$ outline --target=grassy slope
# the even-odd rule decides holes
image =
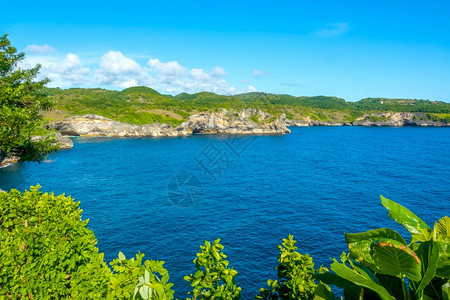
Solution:
[[[288,95],[279,95],[256,92],[230,96],[225,96],[207,92],[192,94],[183,93],[176,96],[162,95],[153,89],[145,87],[134,87],[119,91],[115,91],[100,89],[45,89],[55,104],[56,110],[45,115],[49,119],[61,119],[68,116],[95,113],[118,121],[136,124],[140,124],[160,122],[178,125],[192,114],[203,111],[213,111],[222,108],[232,108],[236,110],[247,108],[256,108],[275,115],[285,113],[289,119],[300,119],[308,117],[312,119],[324,121],[352,121],[357,117],[367,113],[392,111],[397,112],[420,112],[427,113],[425,118],[450,121],[450,103],[436,102],[425,100],[369,98],[353,103],[340,98],[323,96],[307,97],[296,97]]]

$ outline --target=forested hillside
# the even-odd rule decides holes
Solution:
[[[160,122],[178,125],[194,113],[217,110],[221,108],[240,110],[246,108],[256,108],[275,115],[285,113],[288,119],[298,120],[306,118],[322,121],[344,121],[351,122],[364,114],[382,112],[414,112],[427,113],[426,117],[435,120],[441,120],[450,121],[450,103],[425,100],[368,98],[355,102],[348,102],[341,98],[325,96],[303,97],[255,92],[228,96],[207,92],[192,94],[183,93],[175,96],[163,95],[148,87],[134,87],[119,91],[106,90],[97,88],[93,89],[75,88],[63,90],[58,88],[45,90],[55,105],[56,110],[45,115],[48,119],[53,120],[61,119],[71,115],[94,113],[123,122],[141,124]]]

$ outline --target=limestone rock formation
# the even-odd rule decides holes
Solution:
[[[382,126],[389,127],[412,126],[420,126],[437,127],[450,126],[448,123],[430,119],[429,114],[421,113],[410,113],[400,112],[396,113],[392,112],[387,112],[383,113],[379,113],[365,114],[357,119],[353,122],[327,121],[321,121],[313,120],[308,117],[300,120],[287,120],[286,125],[289,126],[340,126]]]
[[[231,110],[222,109],[218,112],[206,112],[190,116],[188,120],[179,126],[178,128],[189,129],[194,133],[203,134],[279,134],[290,133],[290,130],[286,126],[286,118],[284,114],[270,122],[263,122],[271,115],[258,111],[249,109],[238,112]],[[256,116],[258,123],[249,118],[253,116]]]
[[[69,149],[73,148],[73,144],[72,140],[64,136],[59,132],[56,133],[57,140],[59,144],[59,148],[62,149]]]
[[[154,137],[161,136],[171,136],[186,135],[190,133],[182,130],[178,130],[167,124],[146,124],[141,126],[123,123],[106,118],[105,117],[93,114],[87,114],[87,115],[71,117],[63,120],[51,123],[49,127],[58,130],[62,135],[91,137],[101,136],[118,137],[133,137],[150,136]]]
[[[121,137],[133,137],[184,136],[192,134],[215,134],[219,133],[236,134],[282,134],[291,132],[287,129],[285,115],[266,121],[271,115],[255,110],[244,110],[239,112],[223,109],[218,112],[208,112],[196,114],[189,117],[187,121],[176,127],[166,124],[145,124],[140,126],[118,122],[104,117],[92,114],[71,117],[60,121],[53,122],[49,127],[56,129],[63,135],[90,137],[98,136]],[[257,116],[258,123],[249,118],[253,116]]]
[[[387,126],[391,127],[410,126],[438,127],[450,126],[450,124],[445,122],[432,120],[429,118],[429,114],[421,113],[410,113],[400,112],[396,113],[390,112],[380,113],[366,114],[361,117],[356,119],[352,124],[356,126]]]

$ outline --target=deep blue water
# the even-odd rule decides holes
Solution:
[[[204,239],[212,241],[220,236],[231,265],[239,272],[237,281],[243,288],[243,299],[251,299],[267,280],[276,276],[277,244],[290,233],[298,240],[299,252],[311,254],[317,264],[330,265],[330,257],[338,257],[346,248],[343,232],[357,232],[380,227],[392,227],[407,235],[402,228],[389,218],[379,199],[380,194],[406,206],[430,224],[450,212],[450,128],[406,128],[320,127],[292,128],[292,134],[280,136],[238,137],[216,136],[196,136],[184,138],[74,138],[74,149],[59,152],[51,156],[52,163],[23,163],[0,169],[0,188],[24,190],[39,182],[43,190],[70,195],[81,202],[84,218],[90,218],[89,227],[93,229],[99,241],[98,246],[109,262],[122,250],[128,258],[139,251],[146,253],[146,259],[165,260],[178,297],[183,298],[189,287],[182,277],[194,271],[193,259]]]

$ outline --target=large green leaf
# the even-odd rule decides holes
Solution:
[[[312,299],[315,300],[336,300],[336,298],[329,287],[322,283],[319,283],[316,289]]]
[[[340,263],[335,260],[331,265],[331,269],[339,276],[347,280],[352,282],[357,285],[371,290],[375,292],[380,296],[382,300],[395,300],[395,298],[389,294],[389,292],[382,286],[378,282],[374,281],[369,277],[365,274],[361,274],[356,271],[351,269],[343,263]]]
[[[450,281],[446,283],[442,286],[442,295],[444,300],[450,300]]]
[[[330,272],[326,272],[328,273],[317,273],[313,275],[314,278],[324,283],[328,284],[333,285],[340,288],[346,288],[355,285],[354,283],[335,274]]]
[[[438,245],[439,249],[439,258],[438,265],[436,271],[436,276],[448,279],[450,279],[450,242],[448,241],[439,241],[435,243]]]
[[[406,243],[402,236],[395,231],[388,228],[381,228],[359,233],[345,233],[345,238],[348,244],[350,255],[351,258],[357,260],[370,267],[373,271],[377,271],[376,265],[371,256],[370,251],[370,245],[375,241],[379,239],[386,238],[396,240],[402,243],[406,244]]]
[[[446,216],[442,218],[436,223],[435,222],[435,227],[434,231],[436,236],[435,235],[435,239],[438,241],[450,241],[450,218]]]
[[[389,216],[396,221],[402,225],[412,234],[422,234],[423,230],[430,230],[429,226],[422,220],[413,213],[410,210],[399,204],[380,195],[381,199],[382,205],[389,210]]]
[[[422,264],[422,279],[419,284],[419,282],[410,281],[410,287],[413,291],[415,296],[420,296],[425,288],[431,281],[435,275],[436,270],[438,265],[439,253],[439,248],[436,242],[430,241],[421,243],[417,251],[416,252]]]
[[[396,276],[392,276],[378,273],[376,275],[381,285],[388,290],[391,295],[392,295],[397,299],[404,299],[405,297],[404,293],[405,287],[405,285],[402,279]]]
[[[384,238],[396,240],[401,243],[406,244],[406,242],[400,234],[393,230],[388,228],[381,228],[379,229],[369,230],[369,231],[358,233],[344,233],[347,243],[353,243],[365,240],[371,240],[372,242],[378,239]]]
[[[374,271],[378,270],[377,269],[376,265],[371,256],[370,251],[370,246],[373,241],[367,240],[351,243],[348,244],[349,250],[349,257],[352,259],[359,261],[367,266],[368,266]]]
[[[414,252],[405,245],[394,240],[386,239],[381,239],[372,243],[371,248],[371,254],[373,259],[378,267],[381,274],[392,275],[390,276],[404,275],[408,276],[411,280],[420,281],[421,279],[421,264],[420,260]]]

